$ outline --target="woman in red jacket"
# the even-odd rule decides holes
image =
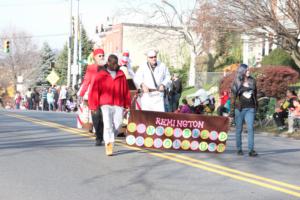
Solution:
[[[123,118],[123,114],[124,108],[129,108],[130,104],[130,94],[128,85],[125,74],[119,69],[117,56],[113,55],[109,55],[106,70],[101,70],[101,78],[98,79],[99,97],[99,104],[101,108],[103,117],[104,129],[103,134],[106,150],[106,155],[112,156],[113,152],[113,147],[115,139],[115,134],[117,134],[120,127],[122,123]]]

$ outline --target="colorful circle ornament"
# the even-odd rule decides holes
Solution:
[[[219,133],[219,141],[223,141],[222,142],[227,140],[228,136],[227,133],[222,131],[222,132]]]
[[[209,151],[212,152],[216,151],[217,147],[216,143],[209,143],[208,148]]]
[[[209,135],[209,131],[207,130],[202,130],[200,134],[201,138],[204,139],[208,139]]]
[[[179,139],[175,139],[173,142],[173,148],[175,149],[179,149],[181,146],[181,141]]]
[[[218,132],[215,131],[211,131],[209,135],[210,140],[214,141],[218,139]]]
[[[217,152],[221,153],[225,151],[226,147],[225,144],[221,143],[217,145]]]
[[[146,131],[147,135],[150,135],[148,136],[154,135],[155,131],[156,131],[155,127],[150,125],[150,126],[147,127]]]
[[[191,145],[191,150],[196,151],[194,150],[198,150],[199,146],[199,142],[197,141],[192,141],[190,147]]]
[[[185,138],[186,139],[191,137],[192,133],[190,129],[184,129],[183,132],[183,138]]]
[[[154,143],[153,138],[149,137],[147,137],[144,141],[144,143],[145,147],[149,147],[148,148],[152,147]]]
[[[142,136],[138,136],[136,139],[136,145],[140,147],[144,145],[144,138]]]
[[[182,129],[178,128],[175,128],[173,133],[174,137],[179,138],[182,136]]]
[[[156,135],[158,136],[162,136],[164,133],[164,128],[162,126],[158,126],[156,129]]]
[[[188,150],[190,147],[190,142],[187,140],[183,140],[181,144],[181,148],[184,150]]]
[[[132,135],[128,135],[126,138],[126,143],[129,145],[134,145],[136,140],[134,136]]]
[[[132,122],[127,125],[127,130],[132,133],[136,131],[136,123]]]
[[[145,133],[146,129],[146,128],[145,124],[141,123],[142,124],[138,124],[137,127],[137,132],[141,134],[144,133]]]
[[[172,127],[169,127],[165,128],[165,134],[167,137],[171,137],[173,134],[173,128]]]
[[[201,142],[199,145],[200,152],[201,151],[206,151],[208,149],[208,145],[207,142]]]
[[[162,140],[160,138],[156,138],[154,141],[154,147],[157,148],[161,148],[163,144]]]
[[[193,129],[192,132],[192,137],[195,139],[199,137],[200,135],[200,130],[198,129]]]
[[[164,140],[163,143],[163,147],[167,149],[171,148],[172,146],[172,140],[168,138]]]

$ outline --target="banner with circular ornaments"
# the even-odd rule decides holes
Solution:
[[[210,152],[221,153],[225,151],[226,147],[226,141],[228,137],[229,121],[228,117],[211,116],[192,114],[172,113],[131,110],[128,122],[126,134],[126,143],[131,146],[159,149],[166,149],[205,152]]]

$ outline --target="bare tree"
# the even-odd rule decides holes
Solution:
[[[39,72],[39,65],[40,59],[39,52],[37,47],[32,40],[32,36],[25,32],[13,30],[9,33],[3,33],[1,37],[6,39],[10,41],[10,53],[2,53],[0,60],[0,66],[1,70],[5,72],[5,77],[6,81],[16,86],[17,82],[17,76],[23,76],[23,78],[25,85],[30,85],[35,82],[35,80]]]
[[[136,16],[140,15],[145,17],[143,22],[153,25],[152,31],[160,32],[164,39],[171,39],[172,35],[176,37],[181,37],[185,41],[189,48],[190,54],[189,80],[188,83],[189,86],[194,86],[195,84],[196,60],[198,56],[205,52],[210,46],[210,42],[213,35],[211,29],[209,29],[209,25],[207,15],[211,7],[208,6],[211,1],[201,0],[179,1],[174,1],[163,0],[159,1],[156,1],[149,3],[145,6],[145,2],[141,1],[135,6],[131,4],[131,8],[121,11],[123,15],[132,14]],[[206,12],[204,12],[200,15],[202,9],[206,9]],[[161,26],[167,27],[170,29],[162,29]],[[175,32],[170,32],[167,30],[172,30]],[[155,25],[158,27],[155,30]],[[150,36],[152,34],[147,34]]]
[[[300,36],[299,38],[300,30],[300,0],[253,0],[249,1],[245,0],[218,0],[216,6],[219,16],[222,16],[223,23],[219,24],[225,29],[243,32],[247,34],[262,37],[268,39],[272,43],[276,44],[285,50],[290,53],[296,63],[300,68],[300,50],[299,46]]]
[[[195,21],[194,21],[197,9],[198,1],[195,1],[193,6],[190,11],[184,11],[180,12],[173,4],[166,0],[162,0],[162,4],[165,6],[156,6],[159,14],[162,16],[167,26],[174,27],[177,20],[179,28],[177,30],[185,40],[189,46],[191,58],[189,72],[189,77],[188,86],[195,86],[196,62],[196,58],[203,52],[203,48],[202,43],[203,39],[201,35],[201,31],[195,31],[194,24],[195,26]],[[171,8],[171,12],[166,11]],[[173,14],[167,14],[171,13]]]

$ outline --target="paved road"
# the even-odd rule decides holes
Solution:
[[[144,151],[126,146],[121,138],[117,146],[117,155],[110,157],[104,156],[104,147],[95,147],[93,139],[79,130],[75,129],[75,115],[66,113],[56,113],[29,111],[8,111],[0,110],[0,200],[71,200],[83,199],[87,200],[126,199],[130,200],[141,199],[145,200],[159,199],[163,200],[170,199],[209,199],[213,200],[217,199],[270,200],[300,199],[300,182],[299,178],[300,170],[300,141],[287,138],[265,136],[264,134],[257,134],[255,139],[256,143],[256,148],[260,155],[256,158],[245,156],[237,156],[234,147],[234,137],[230,134],[226,152],[222,154],[206,153],[180,152],[171,151],[167,152]]]

